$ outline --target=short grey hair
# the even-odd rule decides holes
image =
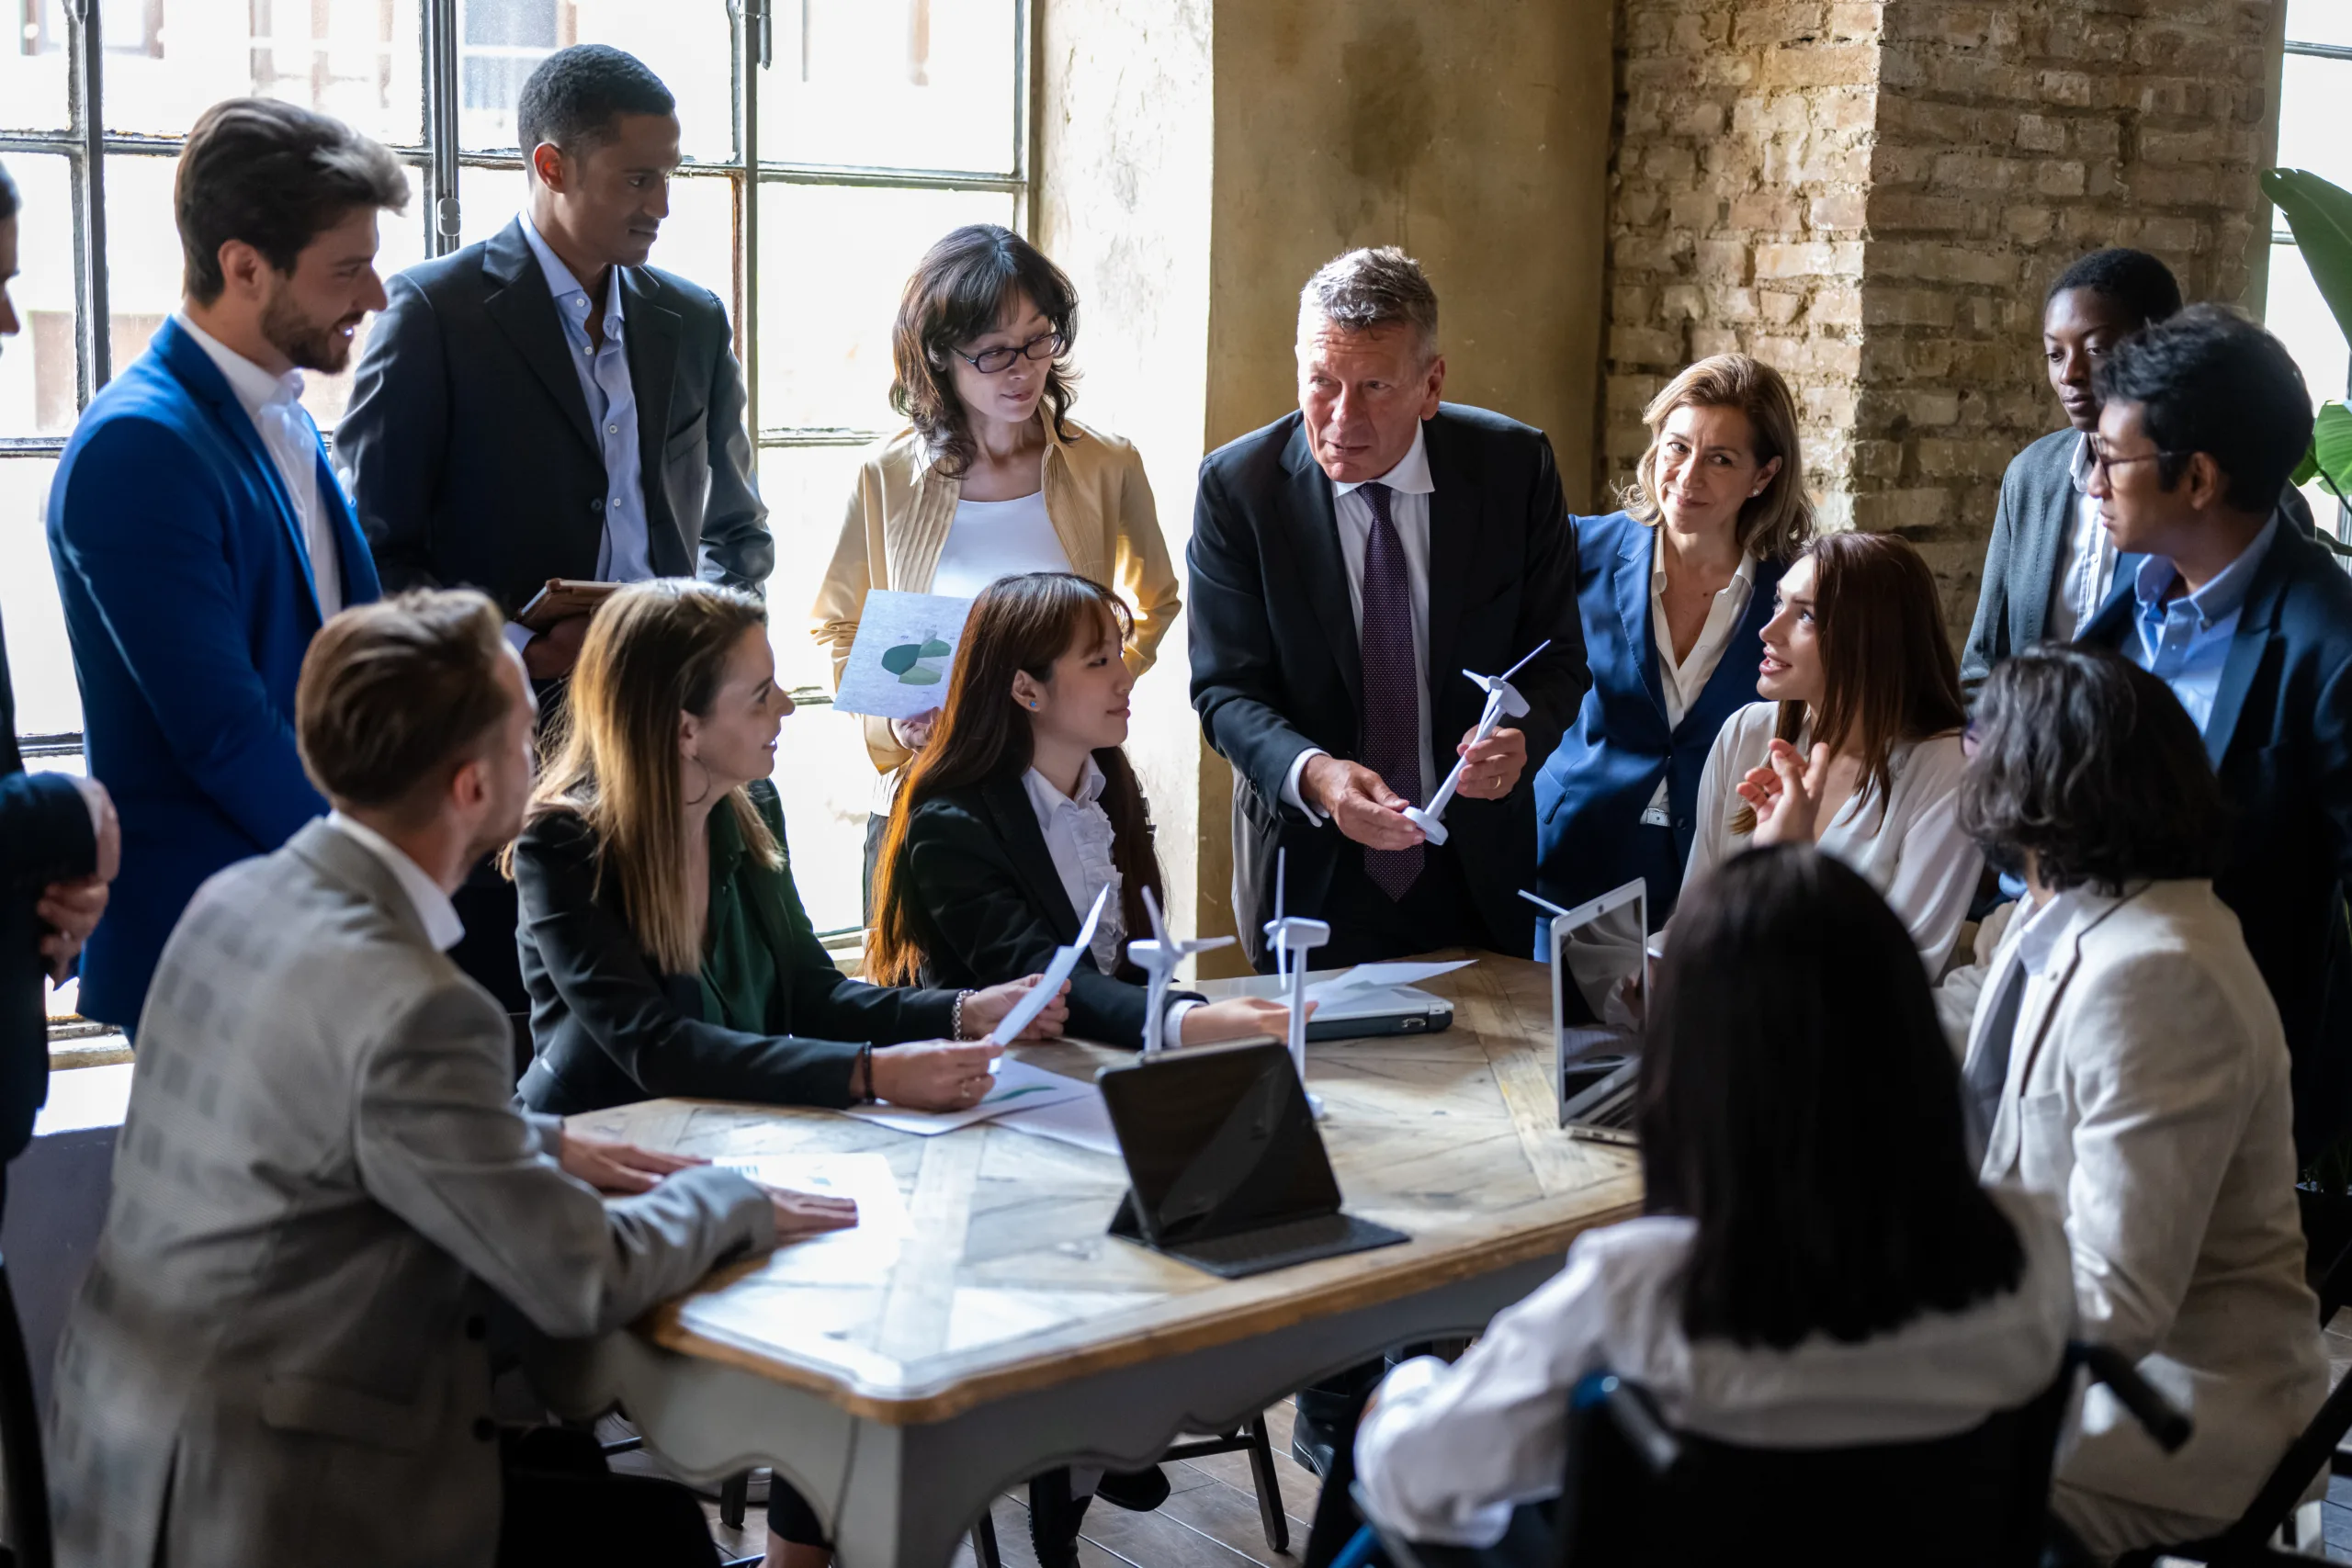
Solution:
[[[1308,279],[1300,295],[1300,336],[1304,340],[1310,319],[1318,318],[1346,332],[1365,332],[1395,324],[1411,325],[1418,335],[1424,360],[1434,358],[1438,352],[1438,300],[1419,264],[1395,245],[1352,249],[1326,264]]]

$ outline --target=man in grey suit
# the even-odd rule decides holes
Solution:
[[[2098,428],[2101,407],[2091,382],[2094,369],[2121,340],[2179,311],[2183,300],[2177,278],[2161,260],[2142,251],[2114,247],[2081,257],[2060,275],[2046,292],[2041,343],[2050,382],[2067,417],[2068,426],[2035,441],[2011,461],[2004,476],[1972,627],[1961,659],[1961,681],[1971,701],[1995,664],[2045,639],[2068,642],[2103,606],[2118,581],[2128,581],[2140,558],[2120,556],[2099,522],[2099,503],[2089,495],[2090,466],[2086,437]],[[2314,531],[2309,506],[2291,486],[2282,494],[2279,511],[2307,536]]]
[[[49,1447],[62,1564],[228,1568],[288,1563],[476,1565],[515,1562],[534,1522],[502,1479],[485,1339],[493,1294],[552,1337],[607,1333],[695,1283],[716,1263],[801,1232],[854,1223],[854,1206],[763,1190],[729,1172],[583,1139],[514,1111],[509,1027],[499,1007],[445,956],[458,931],[448,896],[469,867],[517,831],[531,777],[532,702],[494,604],[478,592],[415,593],[335,616],[309,649],[297,695],[302,762],[335,808],[274,853],[231,866],[202,886],[165,947],[146,1007],[106,1227],[61,1344]],[[594,1520],[607,1544],[625,1545],[635,1529],[619,1477],[565,1495],[556,1529]],[[607,1173],[643,1194],[607,1202],[571,1172]]]

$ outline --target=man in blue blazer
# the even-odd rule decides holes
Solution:
[[[113,789],[123,829],[122,874],[83,961],[82,1012],[127,1028],[135,1023],[164,942],[198,885],[231,863],[274,850],[326,806],[302,770],[292,728],[296,681],[309,640],[334,610],[379,596],[370,555],[300,398],[301,370],[341,371],[360,320],[385,302],[374,265],[378,211],[405,204],[407,177],[389,152],[333,119],[280,102],[246,98],[214,106],[194,126],[177,171],[175,206],[186,258],[184,307],[159,329],[145,353],[92,400],[66,449],[52,484],[47,529],[82,694],[89,768]]]
[[[2297,366],[2278,340],[2228,307],[2200,304],[2119,344],[2096,375],[2102,409],[2092,447],[2091,487],[2120,557],[2116,592],[2083,633],[2083,640],[2116,648],[2165,681],[2199,728],[2233,816],[2230,853],[2215,890],[2233,910],[2278,1006],[2291,1054],[2297,1153],[2307,1165],[2352,1133],[2352,941],[2345,898],[2352,885],[2352,581],[2323,547],[2279,521],[2277,497],[2312,436],[2312,402]]]

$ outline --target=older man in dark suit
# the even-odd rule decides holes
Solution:
[[[1204,459],[1189,558],[1193,698],[1210,741],[1234,766],[1235,911],[1245,947],[1262,963],[1260,924],[1272,913],[1278,851],[1288,850],[1287,909],[1329,921],[1333,935],[1317,962],[1343,964],[1462,944],[1524,953],[1531,922],[1516,891],[1533,885],[1535,839],[1532,789],[1521,787],[1528,756],[1549,756],[1590,684],[1575,591],[1576,546],[1550,445],[1542,432],[1487,411],[1441,402],[1446,364],[1437,349],[1437,299],[1417,264],[1395,248],[1351,251],[1319,270],[1302,294],[1298,346],[1300,410]],[[1462,671],[1498,674],[1549,642],[1513,679],[1530,711],[1477,745],[1469,744],[1486,695]],[[1402,809],[1428,802],[1459,755],[1467,764],[1438,845]]]
[[[775,556],[753,477],[744,385],[723,306],[707,288],[645,265],[668,209],[667,185],[681,158],[674,97],[642,62],[615,48],[585,44],[556,52],[534,70],[519,99],[519,138],[528,158],[529,208],[492,238],[397,276],[356,374],[354,397],[335,440],[387,591],[467,585],[490,592],[509,618],[508,635],[547,700],[576,660],[588,616],[579,614],[532,632],[514,619],[549,578],[619,581],[691,575],[758,592]],[[514,1013],[526,1009],[515,955],[513,887],[482,867],[458,898],[473,933],[457,956]]]

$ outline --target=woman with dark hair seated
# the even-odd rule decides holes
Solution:
[[[2135,1357],[2145,1378],[2188,1409],[2195,1427],[2188,1445],[2167,1457],[2103,1394],[2085,1401],[2080,1438],[2057,1471],[2052,1507],[2098,1556],[2216,1534],[2238,1516],[2328,1392],[2329,1379],[2298,1213],[2287,1049],[2278,1010],[2233,918],[2211,886],[2226,851],[2222,798],[2197,729],[2163,682],[2111,651],[2046,644],[1996,666],[1979,697],[1959,817],[1997,866],[2023,876],[2029,892],[1989,964],[1962,1071],[1975,1122],[1985,1133],[1982,1179],[2014,1182],[2059,1201],[2071,1249],[2080,1334]]]
[[[1069,1033],[1104,1044],[1144,1045],[1145,977],[1125,956],[1126,938],[1150,934],[1144,893],[1163,897],[1148,804],[1124,750],[1134,676],[1121,659],[1128,612],[1110,589],[1073,574],[1044,572],[1001,579],[979,594],[967,624],[943,715],[898,796],[880,852],[865,971],[882,983],[978,987],[1044,969],[1059,945],[1077,940],[1084,913],[1104,887],[1111,890],[1086,953],[1070,979]],[[1241,998],[1211,1004],[1183,992],[1167,1010],[1161,1044],[1198,1044],[1285,1032],[1288,1010],[1271,1000]]]
[[[1637,1118],[1646,1215],[1577,1237],[1558,1277],[1498,1317],[1461,1361],[1408,1360],[1384,1384],[1356,1441],[1359,1475],[1377,1516],[1414,1539],[1475,1546],[1499,1540],[1514,1506],[1555,1495],[1564,1475],[1567,1391],[1587,1373],[1604,1367],[1648,1389],[1673,1427],[1724,1441],[1791,1449],[1908,1441],[1954,1435],[2042,1393],[2058,1372],[2074,1308],[2064,1237],[2043,1203],[1978,1187],[1970,1168],[1958,1080],[1906,930],[1864,880],[1837,859],[1806,847],[1746,852],[1684,889],[1647,1029]]]

